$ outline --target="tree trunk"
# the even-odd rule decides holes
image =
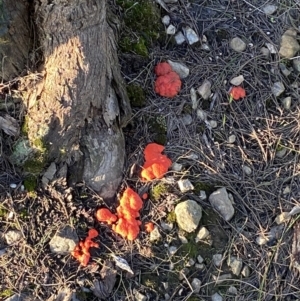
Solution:
[[[35,12],[38,34],[44,56],[44,64],[41,74],[35,78],[34,87],[27,94],[28,126],[28,137],[33,147],[36,141],[42,141],[43,146],[46,150],[48,162],[55,162],[58,166],[67,165],[69,179],[72,183],[83,180],[89,186],[105,198],[113,196],[122,178],[125,151],[123,134],[121,129],[127,122],[130,117],[131,111],[125,88],[121,76],[117,57],[116,40],[118,28],[118,24],[111,14],[109,14],[106,0],[41,0],[35,2]]]

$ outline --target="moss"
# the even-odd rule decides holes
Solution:
[[[132,52],[139,55],[146,57],[148,56],[148,51],[145,40],[142,38],[138,38],[122,37],[119,44],[122,51],[125,52]]]
[[[29,119],[30,118],[26,115],[23,122],[21,129],[21,134],[27,137],[28,135],[29,127],[28,123]]]
[[[26,161],[23,166],[25,172],[28,173],[35,175],[37,175],[41,173],[44,167],[45,163],[42,159],[30,159]]]
[[[0,218],[5,218],[8,212],[4,207],[0,206]]]
[[[127,86],[127,93],[132,107],[144,107],[146,103],[146,100],[145,93],[143,89],[143,88],[138,85],[134,84],[131,84]]]
[[[167,140],[167,126],[166,121],[164,116],[159,115],[159,116],[148,118],[146,122],[149,124],[149,128],[150,130],[153,134],[153,140],[157,143],[163,145],[165,145]]]
[[[0,297],[5,298],[7,298],[13,295],[14,295],[14,294],[13,290],[10,289],[6,289],[0,292]]]
[[[141,277],[141,283],[145,286],[152,289],[157,290],[159,290],[160,286],[160,282],[161,282],[158,275],[153,273],[143,273]]]
[[[23,208],[25,209],[22,209],[19,213],[19,215],[21,219],[27,219],[25,218],[29,217],[29,215],[27,209]]]
[[[191,105],[187,104],[188,105],[184,105],[183,110],[184,113],[188,114],[192,114],[193,110]]]
[[[182,244],[182,245],[178,251],[178,254],[182,257],[186,256],[189,258],[196,258],[199,254],[199,243],[197,243],[195,242],[195,238],[196,234],[194,233],[190,233],[192,234],[187,234],[186,239],[187,237],[188,243]]]
[[[35,190],[37,186],[37,177],[33,175],[28,175],[24,180],[24,185],[25,189],[29,192],[31,192],[35,191]]]
[[[176,222],[176,216],[175,211],[172,211],[167,214],[167,218],[166,218],[168,223],[172,223]]]
[[[205,191],[208,194],[210,194],[215,191],[215,185],[210,184],[203,182],[195,182],[194,184],[193,182],[194,188],[194,192],[197,194],[199,194],[201,190]]]
[[[92,293],[83,291],[81,290],[77,290],[76,293],[76,298],[81,301],[87,301],[92,300],[94,296],[93,295]]]
[[[152,200],[153,201],[159,201],[160,197],[164,194],[168,192],[168,190],[167,186],[163,183],[156,184],[158,185],[153,186],[150,192],[150,197]]]

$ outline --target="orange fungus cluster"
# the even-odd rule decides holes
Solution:
[[[146,181],[150,181],[154,179],[159,179],[163,177],[164,175],[168,170],[172,163],[170,159],[165,155],[162,154],[163,149],[164,151],[164,146],[155,143],[151,143],[146,146],[146,147],[144,151],[145,161],[141,174],[141,176],[142,180]]]
[[[96,214],[97,221],[106,222],[112,224],[112,228],[116,233],[129,240],[134,240],[138,235],[140,230],[139,227],[142,223],[137,219],[139,216],[139,211],[142,207],[143,203],[139,195],[129,187],[124,192],[120,200],[120,204],[117,208],[117,215],[112,214],[108,209],[99,209]]]
[[[80,241],[79,243],[72,252],[72,256],[78,260],[81,264],[83,266],[87,266],[88,263],[90,259],[90,253],[89,249],[92,247],[94,247],[98,248],[99,246],[99,244],[92,241],[92,239],[98,236],[98,234],[97,230],[93,229],[90,229],[88,233],[88,235],[84,241]]]
[[[246,96],[246,92],[245,89],[239,86],[235,87],[234,87],[231,89],[229,94],[231,98],[235,100],[239,100],[240,98],[244,98]]]
[[[171,98],[176,96],[179,92],[182,84],[179,75],[175,72],[174,72],[169,64],[165,62],[163,62],[158,64],[155,68],[155,73],[157,76],[157,78],[155,82],[155,92],[161,96]]]

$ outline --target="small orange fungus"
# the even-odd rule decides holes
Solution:
[[[230,98],[234,99],[235,100],[239,100],[240,98],[244,98],[246,96],[246,92],[245,89],[239,86],[231,88],[230,93]]]
[[[98,209],[96,213],[96,217],[99,222],[107,222],[110,226],[113,222],[114,224],[117,220],[117,216],[110,211],[109,209],[105,208],[100,208],[102,209]]]
[[[151,222],[147,222],[145,225],[145,231],[149,233],[153,231],[154,229],[154,224]]]
[[[146,194],[145,192],[142,196],[143,201],[144,200],[147,200],[148,196],[147,192]]]

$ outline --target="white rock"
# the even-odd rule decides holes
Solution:
[[[198,242],[203,240],[207,238],[209,235],[209,230],[208,232],[207,228],[203,227],[201,227],[195,238],[195,242],[198,243]]]
[[[173,171],[180,172],[182,169],[183,165],[178,163],[174,162],[171,167],[172,172]]]
[[[241,272],[243,265],[243,264],[242,260],[234,256],[231,256],[229,257],[227,262],[228,266],[230,266],[231,269],[233,274],[237,276],[239,276]]]
[[[22,231],[16,230],[10,230],[6,232],[4,236],[7,244],[10,245],[11,245],[19,241],[23,238],[23,236],[21,232]]]
[[[253,170],[249,167],[245,165],[242,167],[244,173],[247,175],[251,175],[252,171]]]
[[[262,47],[260,52],[262,52],[260,53],[266,57],[268,57],[270,53],[270,50],[268,48],[264,47]]]
[[[161,235],[157,226],[155,226],[153,230],[153,231],[150,232],[150,236],[149,238],[150,242],[154,242],[159,240],[161,239]]]
[[[194,190],[194,187],[192,183],[187,179],[182,179],[177,182],[177,183],[181,192],[184,193],[188,191]]]
[[[211,50],[208,44],[207,43],[203,43],[200,48],[205,51],[210,51]]]
[[[256,239],[256,243],[261,246],[266,244],[268,241],[268,239],[262,235],[260,234]]]
[[[172,255],[173,255],[177,252],[178,248],[174,246],[170,246],[169,249],[169,254]]]
[[[286,195],[290,193],[291,191],[290,187],[288,186],[286,186],[283,191],[283,195]]]
[[[173,25],[171,24],[167,27],[166,32],[168,35],[174,35],[176,32],[176,27]]]
[[[297,34],[297,33],[295,30],[291,29],[289,30],[287,30],[283,35],[281,39],[281,43],[279,53],[282,57],[289,58],[293,58],[300,49],[300,46],[296,38]]]
[[[7,220],[12,220],[14,216],[14,212],[12,211],[10,211],[7,217],[9,219]]]
[[[287,97],[286,97],[282,100],[282,104],[284,108],[284,109],[289,110],[290,110],[291,104],[291,100],[293,99],[289,96]]]
[[[191,124],[192,124],[193,120],[191,115],[189,114],[184,114],[181,118],[183,124],[187,126]]]
[[[223,301],[223,298],[217,293],[215,293],[215,294],[211,296],[211,300],[214,301]]]
[[[235,77],[230,80],[230,83],[235,86],[239,86],[244,80],[244,76],[242,75],[238,75],[240,76]]]
[[[285,90],[285,88],[282,82],[275,82],[271,88],[272,93],[277,97],[281,95]]]
[[[205,267],[205,265],[203,264],[195,264],[195,268],[201,270],[203,270]]]
[[[177,73],[181,79],[188,77],[190,71],[188,67],[185,65],[181,63],[170,61],[172,60],[167,60],[167,61],[170,65],[171,66],[173,71]]]
[[[233,216],[235,211],[229,198],[226,188],[223,187],[213,192],[209,197],[209,202],[224,219],[224,220],[229,221]]]
[[[199,195],[200,200],[202,201],[208,198],[207,197],[205,190],[204,192],[204,190],[200,190]]]
[[[296,207],[295,205],[289,213],[290,216],[296,215],[296,214],[300,213],[300,206],[296,205]]]
[[[237,291],[236,287],[232,286],[230,286],[227,291],[228,293],[233,295],[237,295],[238,291]]]
[[[199,37],[195,31],[189,27],[184,27],[183,30],[185,36],[189,44],[190,45],[191,45],[199,41],[200,40]]]
[[[202,121],[208,120],[207,119],[207,114],[204,110],[200,109],[199,110],[198,108],[196,113],[198,118]]]
[[[289,212],[282,212],[282,213],[278,215],[275,219],[275,221],[278,225],[286,222],[290,220],[291,216],[290,216]]]
[[[174,224],[173,226],[173,223],[166,223],[162,221],[160,223],[161,227],[163,230],[168,231],[170,232],[173,228]]]
[[[211,95],[211,85],[210,81],[206,80],[202,83],[202,84],[197,90],[201,97],[205,100],[207,100]]]
[[[199,99],[198,101],[196,91],[193,87],[190,90],[191,99],[192,103],[192,109],[195,110],[197,109],[199,103]]]
[[[293,66],[294,70],[298,73],[300,73],[300,57],[297,57],[293,59]]]
[[[147,297],[141,293],[137,291],[135,293],[135,301],[147,301]]]
[[[235,142],[236,140],[236,136],[234,135],[230,135],[228,138],[228,143],[232,143],[231,144]]]
[[[246,44],[244,41],[237,37],[236,37],[231,40],[229,45],[231,49],[232,49],[237,52],[243,52],[246,48],[247,45]]]
[[[265,14],[270,15],[271,15],[277,10],[278,6],[273,4],[268,4],[266,5],[262,8],[262,9]]]
[[[194,292],[197,293],[201,292],[200,291],[201,283],[200,279],[196,278],[193,278],[192,282],[191,283],[191,287],[192,287]]]
[[[193,232],[198,226],[199,223],[202,216],[202,210],[201,206],[194,201],[192,200],[186,200],[176,205],[175,210],[176,220],[180,228],[189,233]]]
[[[270,52],[272,54],[276,54],[277,52],[277,51],[274,45],[270,43],[266,43],[265,46],[266,44],[268,51],[269,49],[269,53],[267,55],[267,53],[262,53],[266,56],[268,56]]]
[[[179,45],[183,44],[185,42],[185,38],[182,32],[181,31],[179,32],[174,36],[175,38],[176,43]]]
[[[182,234],[180,233],[179,232],[178,237],[180,240],[182,244],[187,244],[188,242],[187,238]]]
[[[244,267],[241,272],[242,276],[246,278],[248,278],[250,275],[250,268],[248,266],[244,266]]]
[[[197,256],[197,260],[199,263],[203,263],[204,261],[203,257],[200,255]]]
[[[220,267],[222,263],[222,261],[223,255],[221,254],[214,254],[212,259],[214,264],[216,267]]]
[[[189,267],[191,267],[195,265],[195,261],[191,258],[190,258],[186,266]]]
[[[17,188],[17,184],[13,183],[11,185],[10,183],[10,188],[14,189]]]
[[[170,16],[169,15],[165,15],[162,19],[162,23],[166,26],[168,26],[170,23]]]
[[[217,121],[214,120],[210,120],[209,123],[212,129],[217,127]]]

